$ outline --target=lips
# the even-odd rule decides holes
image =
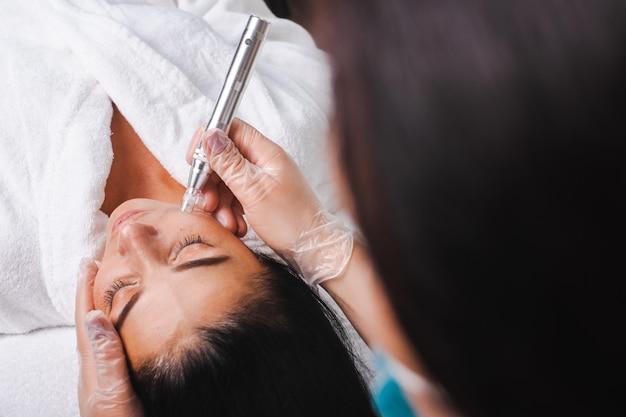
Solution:
[[[125,212],[118,217],[114,223],[112,227],[111,232],[112,233],[124,222],[136,215],[143,212],[145,210],[130,210],[126,212]]]

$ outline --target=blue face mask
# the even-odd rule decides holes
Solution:
[[[373,403],[382,417],[419,417],[417,411],[412,409],[407,398],[407,393],[413,394],[422,391],[431,389],[430,385],[421,377],[408,369],[383,351],[376,350],[374,363],[375,371],[375,378],[372,390]]]

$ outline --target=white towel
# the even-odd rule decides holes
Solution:
[[[75,59],[43,25],[43,17],[34,2],[0,2],[2,39],[0,43],[2,60],[0,79],[0,194],[0,222],[3,238],[0,243],[0,333],[26,332],[37,328],[71,323],[72,294],[75,290],[76,264],[82,256],[96,254],[100,221],[107,219],[98,210],[103,198],[103,190],[112,157],[108,126],[111,114],[110,102],[96,80],[87,73],[76,69]],[[53,302],[49,296],[52,291],[64,295]]]
[[[110,141],[111,98],[155,156],[178,182],[186,183],[189,168],[183,156],[194,130],[207,121],[246,22],[252,12],[273,23],[237,115],[254,125],[292,154],[324,203],[333,210],[334,200],[324,161],[323,137],[327,129],[330,104],[328,63],[305,30],[290,21],[274,18],[261,0],[205,0],[176,2],[164,0],[22,0],[0,2],[0,253],[0,333],[33,333],[0,336],[0,416],[78,416],[75,404],[76,369],[73,327],[57,327],[72,324],[78,264],[82,256],[98,256],[102,249],[107,218],[99,209],[104,199],[104,188],[113,156]],[[257,248],[260,243],[253,235],[247,237],[247,245]]]
[[[78,366],[75,344],[75,332],[73,327],[58,327],[39,330],[25,334],[0,336],[0,409],[0,417],[79,417],[77,396]]]

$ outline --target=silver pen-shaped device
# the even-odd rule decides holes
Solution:
[[[212,115],[203,131],[216,128],[228,133],[234,114],[244,92],[257,56],[268,31],[270,23],[256,16],[251,15],[238,45],[223,86],[217,101]],[[211,171],[201,140],[194,152],[189,176],[187,189],[184,195],[181,207],[182,212],[191,212],[194,208],[201,190],[208,179]]]

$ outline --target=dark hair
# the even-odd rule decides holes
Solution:
[[[353,198],[357,217],[403,327],[428,368],[464,415],[482,417],[624,415],[623,386],[624,327],[623,248],[626,148],[626,2],[605,0],[434,0],[343,0],[334,2],[320,21],[326,20],[325,45],[333,60],[336,120],[341,161]]]
[[[318,0],[264,0],[266,4],[275,16],[290,19],[306,28],[307,28],[314,13],[313,12],[315,4]]]
[[[130,372],[133,385],[142,403],[146,417],[174,416],[240,416],[244,417],[259,416],[375,416],[366,385],[357,368],[357,359],[353,354],[343,329],[335,314],[311,289],[288,268],[264,256],[259,256],[267,271],[255,278],[253,295],[239,303],[238,308],[217,326],[199,328],[197,341],[174,349],[163,355],[144,362]]]

